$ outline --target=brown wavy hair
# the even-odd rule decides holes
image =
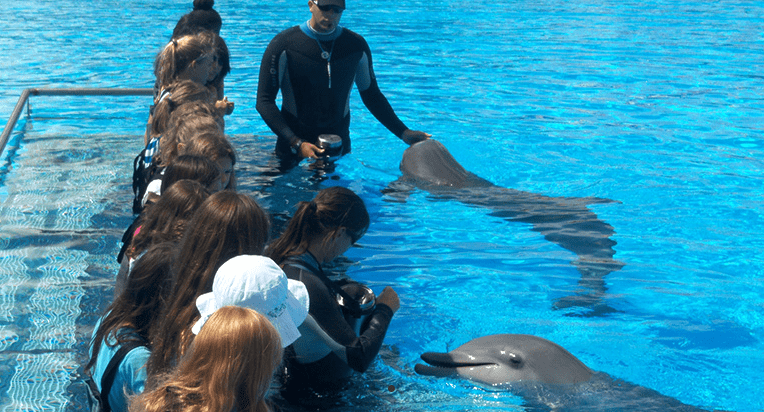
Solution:
[[[224,133],[221,124],[222,118],[217,115],[213,105],[208,102],[200,101],[193,101],[182,105],[173,111],[168,129],[162,137],[160,147],[160,158],[158,161],[159,167],[166,167],[179,155],[179,146],[188,145],[195,137],[205,133]]]
[[[128,278],[124,289],[106,309],[106,314],[92,340],[92,355],[85,369],[86,372],[95,365],[103,341],[106,340],[108,346],[113,346],[127,342],[137,340],[150,345],[150,337],[158,326],[159,322],[158,315],[169,295],[171,282],[171,268],[177,247],[175,243],[169,242],[152,246],[136,263]]]
[[[236,164],[236,155],[233,147],[226,137],[222,132],[205,132],[196,136],[186,144],[179,148],[178,153],[182,155],[192,155],[205,157],[215,162],[223,158],[230,158],[232,166]],[[235,171],[232,169],[228,184],[224,189],[236,189]]]
[[[161,136],[166,132],[170,124],[171,116],[175,109],[187,103],[191,102],[200,101],[210,103],[214,103],[215,97],[211,92],[209,88],[199,83],[189,80],[178,80],[165,87],[165,91],[170,94],[156,103],[153,111],[151,123],[151,130],[152,136]]]
[[[134,235],[126,252],[127,257],[136,258],[151,245],[169,241],[179,241],[184,231],[186,223],[191,219],[198,208],[210,193],[200,182],[189,180],[179,180],[164,191],[157,201],[148,205],[144,211],[139,222],[140,226],[138,233]]]
[[[173,267],[173,276],[172,297],[163,311],[161,333],[151,337],[154,345],[148,364],[149,376],[165,373],[187,349],[193,339],[191,327],[200,316],[195,304],[197,297],[211,290],[214,274],[221,265],[232,257],[245,254],[252,255],[261,255],[267,241],[270,228],[269,216],[251,197],[228,190],[223,190],[212,195],[202,204],[188,225],[179,245],[178,256]]]
[[[177,367],[163,378],[157,387],[131,399],[130,411],[162,412],[169,411],[212,411],[267,412],[271,410],[266,399],[274,372],[281,362],[283,351],[278,331],[264,316],[251,309],[233,306],[227,306],[217,310],[206,322],[188,351],[181,359]]]

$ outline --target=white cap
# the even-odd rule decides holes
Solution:
[[[309,300],[307,289],[302,282],[289,279],[274,261],[264,256],[242,255],[233,258],[224,263],[217,271],[213,283],[212,292],[200,295],[195,302],[202,318],[192,327],[193,334],[198,334],[205,322],[216,310],[225,306],[236,306],[250,308],[267,317],[280,334],[283,347],[287,347],[300,337],[297,327],[304,321],[308,314]]]

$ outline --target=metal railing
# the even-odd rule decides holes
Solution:
[[[24,105],[28,103],[30,95],[41,96],[92,96],[96,95],[101,96],[153,96],[153,88],[57,88],[55,89],[33,88],[23,90],[6,126],[0,136],[0,154],[1,156],[13,130],[23,110]]]

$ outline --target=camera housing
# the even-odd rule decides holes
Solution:
[[[326,160],[333,161],[338,159],[342,156],[343,152],[343,144],[342,139],[340,136],[332,134],[322,134],[318,136],[318,146],[325,151],[322,158]]]

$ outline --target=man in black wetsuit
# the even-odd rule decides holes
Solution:
[[[357,86],[363,102],[373,115],[390,131],[409,145],[431,137],[427,133],[411,130],[400,120],[378,87],[373,70],[370,49],[364,38],[358,34],[338,25],[345,7],[345,0],[309,0],[309,6],[312,16],[309,21],[281,32],[271,41],[264,54],[260,69],[256,108],[266,123],[277,136],[276,152],[279,157],[297,162],[303,158],[317,158],[324,152],[318,146],[318,136],[322,134],[335,134],[342,138],[344,155],[350,151],[349,125],[350,121],[349,99],[353,81]],[[276,98],[280,89],[282,93],[282,107],[280,111],[276,103]]]

